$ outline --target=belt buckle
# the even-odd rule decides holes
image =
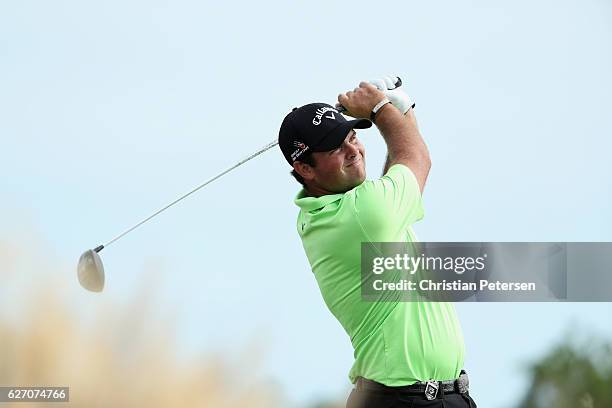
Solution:
[[[439,383],[436,381],[431,380],[426,382],[425,391],[425,396],[427,400],[433,400],[436,398],[439,388]]]
[[[456,381],[457,387],[457,388],[460,394],[464,394],[468,393],[469,389],[469,380],[467,375],[468,374],[463,371],[462,372],[459,377],[460,378]]]

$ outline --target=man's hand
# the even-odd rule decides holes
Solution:
[[[384,93],[384,94],[390,101],[402,114],[406,114],[414,105],[414,104],[408,95],[398,86],[396,88],[397,77],[389,77],[391,76],[369,81],[372,84]]]
[[[364,118],[369,119],[373,108],[381,101],[385,98],[385,94],[371,84],[366,82],[360,82],[359,87],[338,96],[338,103],[346,108],[346,114],[356,118]]]

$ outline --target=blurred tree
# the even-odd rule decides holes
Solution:
[[[524,408],[608,408],[612,407],[612,345],[592,340],[578,345],[574,344],[570,341],[563,343],[530,367],[530,371],[532,376],[531,385],[519,407]]]
[[[322,402],[318,402],[308,408],[343,408],[345,407],[344,403],[338,402],[333,402],[326,401]]]

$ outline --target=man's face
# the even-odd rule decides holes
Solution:
[[[359,185],[364,182],[366,177],[365,166],[365,148],[358,139],[355,130],[350,130],[343,143],[335,150],[324,152],[316,152],[312,153],[315,162],[315,166],[311,168],[311,177],[309,183],[322,190],[332,193],[343,193]]]

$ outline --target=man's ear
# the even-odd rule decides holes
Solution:
[[[314,172],[313,167],[306,163],[299,161],[294,161],[293,166],[294,170],[305,180],[309,181],[313,179],[314,179]]]

